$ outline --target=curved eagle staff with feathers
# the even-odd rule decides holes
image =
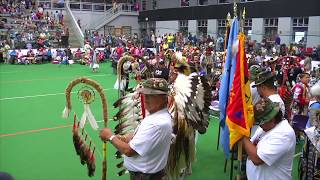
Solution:
[[[138,59],[140,63],[140,77],[139,81],[143,80],[141,79],[146,79],[154,77],[153,71],[154,73],[154,68],[148,61],[149,57],[147,56],[142,56],[144,57],[139,57]]]
[[[97,82],[87,78],[82,77],[74,80],[70,82],[65,91],[66,97],[66,105],[62,115],[63,119],[67,119],[71,111],[72,106],[71,105],[71,91],[76,85],[80,84],[84,84],[85,86],[81,88],[78,92],[78,98],[83,102],[84,106],[84,111],[82,115],[81,120],[77,123],[76,114],[74,117],[73,136],[73,140],[76,151],[78,155],[80,155],[81,160],[81,164],[87,163],[88,169],[88,174],[90,177],[94,175],[95,167],[95,161],[94,154],[96,147],[93,148],[93,151],[90,150],[92,144],[94,143],[90,139],[90,146],[86,145],[86,141],[89,135],[85,131],[84,126],[87,120],[93,129],[96,130],[99,128],[97,123],[92,113],[89,105],[94,101],[95,97],[95,90],[99,93],[102,103],[103,115],[104,123],[104,127],[107,127],[108,118],[107,101],[106,97],[101,86]],[[107,146],[105,141],[103,144],[103,151],[102,174],[102,180],[106,180],[107,167],[106,152]],[[86,137],[81,139],[81,135]],[[81,131],[80,135],[79,133],[80,129]]]
[[[128,70],[131,66],[132,71],[136,73],[136,79],[138,83],[141,82],[142,76],[143,70],[140,70],[140,66],[138,61],[133,56],[129,55],[123,55],[119,60],[117,67],[117,82],[115,83],[118,83],[118,97],[121,99],[124,95],[125,97],[125,89],[121,89],[121,85],[123,88],[124,84],[127,84],[128,79],[126,79],[125,74],[125,73],[129,73],[124,71]],[[145,116],[145,112],[144,103],[142,103],[141,111],[143,115],[143,117]],[[146,60],[142,61],[145,63],[144,71],[149,71],[148,68],[147,62]],[[140,101],[143,102],[144,102],[143,96],[140,96]],[[120,125],[123,121],[121,118],[119,121],[119,123]],[[126,64],[126,63],[130,63],[131,64]],[[121,109],[121,106],[118,107]]]
[[[145,117],[144,98],[134,91],[129,94],[121,93],[120,87],[119,89],[119,99],[113,104],[114,108],[119,108],[119,110],[113,118],[116,121],[118,121],[118,125],[116,125],[114,133],[118,136],[117,137],[123,141],[128,143],[128,141],[137,127],[141,120]],[[124,66],[126,62],[131,62],[132,69],[136,74],[136,79],[139,84],[142,79],[142,74],[145,74],[146,78],[150,78],[152,74],[150,70],[149,64],[145,58],[140,58],[141,62],[145,65],[141,70],[140,65],[134,57],[126,55],[121,58],[118,63],[117,70],[117,75],[117,82],[121,88],[119,80],[123,80],[124,72]],[[116,175],[121,176],[127,172],[123,165],[124,162],[123,159],[115,166],[118,168],[123,168]],[[118,159],[122,159],[122,154],[118,150],[114,156]]]
[[[117,88],[118,90],[118,95],[119,99],[120,97],[125,95],[125,89],[129,82],[129,80],[127,77],[128,74],[131,67],[132,72],[133,71],[138,72],[139,67],[139,63],[135,60],[135,58],[130,55],[123,55],[119,60],[117,66],[117,80],[114,86],[116,90]]]

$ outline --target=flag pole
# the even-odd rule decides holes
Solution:
[[[224,49],[223,53],[224,51],[223,57],[222,68],[221,72],[223,72],[223,68],[226,60],[226,53],[228,45],[228,41],[230,33],[231,21],[231,16],[229,12],[228,12],[226,20],[227,20],[226,25],[226,29],[224,43]]]
[[[226,51],[229,37],[231,24],[231,16],[229,12],[227,15],[227,21],[225,35],[224,44],[224,48],[223,61],[222,68],[221,72],[223,72],[223,68],[225,63],[226,55]],[[220,139],[221,128],[219,124],[218,128],[217,145],[217,150],[219,149]],[[225,167],[226,167],[227,161],[226,159],[225,163]],[[226,168],[224,168],[224,172],[226,172]]]
[[[233,178],[233,176],[234,164],[233,166],[234,162],[234,152],[235,154],[234,150],[234,146],[232,149],[231,160],[231,167],[230,176],[230,180],[234,179]],[[233,12],[234,18],[235,18],[239,17],[237,15],[237,5],[236,0],[234,0],[233,5]]]
[[[242,176],[242,163],[243,147],[242,147],[243,145],[241,140],[239,140],[238,143],[238,157],[237,155],[238,163],[238,169],[237,180],[241,180]],[[244,8],[241,14],[240,19],[240,32],[243,33],[244,33],[244,22],[246,13],[245,8]],[[246,56],[246,54],[243,55]]]

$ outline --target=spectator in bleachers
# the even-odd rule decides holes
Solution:
[[[17,52],[14,48],[10,53],[9,55],[10,55],[9,63],[11,64],[15,64],[15,63],[17,59]]]

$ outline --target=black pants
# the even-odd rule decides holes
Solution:
[[[165,174],[164,170],[162,170],[158,172],[153,174],[144,173],[138,172],[134,172],[130,171],[130,180],[163,180],[165,176]]]

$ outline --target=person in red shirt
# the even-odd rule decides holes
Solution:
[[[307,115],[308,109],[309,99],[310,101],[309,94],[309,88],[308,84],[310,81],[310,74],[306,73],[300,73],[298,76],[298,81],[299,81],[292,89],[293,95],[292,110],[292,114],[293,116],[297,114],[303,115]]]

